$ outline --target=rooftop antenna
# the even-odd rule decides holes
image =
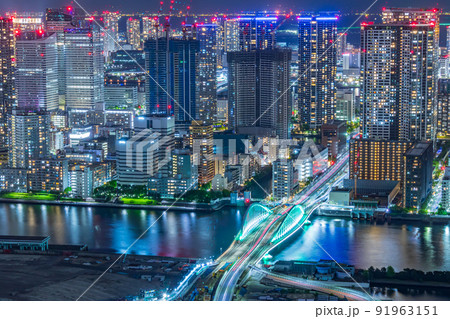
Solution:
[[[166,20],[165,23],[166,39],[169,40],[170,34],[170,18],[172,14],[173,8],[174,0],[171,0],[171,4],[169,8],[169,12],[165,19]]]
[[[187,39],[186,35],[187,31],[186,27],[187,23],[188,15],[189,17],[190,6],[187,6],[186,9],[186,15],[184,21],[182,23],[183,28],[182,29],[183,35],[183,39],[185,40]]]

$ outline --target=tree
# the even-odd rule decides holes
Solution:
[[[393,278],[395,275],[395,271],[393,267],[392,266],[388,266],[387,269],[386,277],[387,276],[389,278]]]
[[[70,187],[66,187],[68,188],[65,188],[63,193],[66,195],[70,193],[71,191],[72,193],[72,188]]]

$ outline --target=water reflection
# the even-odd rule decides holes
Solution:
[[[274,258],[286,260],[310,260],[329,259],[329,257],[315,242],[322,246],[333,258],[340,262],[349,263],[361,268],[367,268],[371,266],[380,268],[390,265],[399,271],[405,268],[414,268],[426,271],[441,270],[450,270],[450,233],[447,226],[439,225],[432,226],[419,224],[407,225],[402,223],[382,224],[373,224],[367,221],[344,219],[340,220],[323,217],[315,217],[306,231],[296,236],[295,239],[284,245],[274,253]]]
[[[0,203],[0,235],[50,235],[52,244],[87,244],[90,250],[108,250],[122,253],[144,231],[153,224],[146,234],[135,244],[129,253],[171,256],[200,257],[217,256],[228,247],[242,225],[245,210],[227,209],[214,213],[182,212],[169,212],[161,217],[162,211],[103,208],[73,207],[13,204]],[[429,271],[450,269],[450,233],[449,226],[394,223],[390,225],[375,225],[365,221],[319,217],[312,219],[311,225],[305,227],[306,231],[298,234],[288,243],[283,245],[276,251],[271,253],[275,258],[287,260],[310,260],[329,259],[328,255],[318,246],[316,242],[334,258],[338,261],[353,264],[360,268],[393,266],[397,271],[407,268],[414,268]]]
[[[13,204],[1,203],[0,208],[0,234],[7,235],[51,235],[51,244],[87,244],[90,250],[105,250],[123,253],[144,231],[149,230],[131,249],[128,253],[170,256],[199,257],[219,256],[220,248],[228,246],[241,226],[243,216],[234,209],[224,210],[216,213],[170,212],[162,215],[162,211],[102,208]]]

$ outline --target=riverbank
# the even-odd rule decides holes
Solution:
[[[331,218],[337,218],[335,217],[352,219],[369,220],[379,222],[389,222],[393,221],[400,222],[415,222],[427,224],[437,224],[446,225],[450,224],[450,215],[430,215],[420,214],[398,213],[390,213],[379,215],[375,213],[372,217],[371,215],[364,216],[361,218],[357,218],[353,215],[351,211],[345,210],[333,210],[332,212],[324,211],[316,212],[312,215],[317,216],[321,216]]]
[[[429,288],[450,289],[450,283],[430,281],[425,281],[423,282],[407,280],[389,279],[374,279],[370,281],[370,287],[393,287],[397,288],[397,287],[420,288]]]
[[[128,209],[160,210],[164,211],[168,210],[189,212],[193,211],[198,212],[211,212],[218,211],[226,207],[237,207],[230,204],[230,199],[223,199],[210,204],[205,203],[177,202],[168,202],[163,205],[151,205],[129,204],[102,202],[89,201],[91,202],[83,201],[70,201],[66,200],[62,201],[53,200],[21,199],[0,198],[0,202],[7,203],[25,204],[48,205],[70,206],[91,207],[117,208]]]

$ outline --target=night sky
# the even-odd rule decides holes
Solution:
[[[188,4],[192,7],[192,12],[213,12],[222,11],[237,12],[243,10],[275,10],[281,8],[288,8],[295,11],[306,10],[339,10],[343,11],[358,10],[364,10],[375,0],[316,0],[314,1],[308,0],[228,0],[224,1],[212,0],[176,0],[176,9],[184,9]],[[116,9],[124,12],[149,11],[156,12],[159,7],[159,0],[76,0],[89,11],[110,9]],[[70,0],[0,0],[0,11],[12,10],[23,11],[42,11],[47,7],[59,7],[68,5]],[[379,0],[373,7],[373,12],[379,12],[383,6],[392,7],[407,7],[412,5],[415,7],[437,7],[450,10],[450,1],[406,0]],[[163,1],[167,4],[171,1],[169,0]]]

